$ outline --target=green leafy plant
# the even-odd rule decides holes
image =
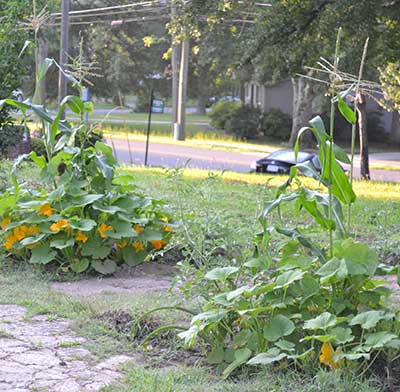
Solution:
[[[235,135],[242,140],[255,139],[257,138],[260,126],[261,113],[260,109],[252,107],[248,105],[242,105],[234,111],[231,114],[225,125],[225,129],[226,131]]]
[[[4,124],[0,129],[0,154],[6,156],[9,148],[15,146],[22,141],[25,130],[22,126],[13,125],[13,123]]]
[[[261,231],[255,236],[253,257],[240,264],[217,267],[196,278],[207,292],[200,312],[193,317],[190,328],[179,334],[189,348],[200,339],[207,352],[208,363],[217,365],[225,378],[242,365],[258,366],[275,364],[281,368],[310,369],[314,372],[321,367],[333,370],[341,368],[349,369],[362,375],[368,371],[378,358],[390,369],[393,363],[399,360],[400,338],[400,312],[391,306],[390,299],[392,292],[383,276],[396,273],[400,282],[399,268],[380,265],[377,254],[365,244],[355,241],[349,233],[351,212],[346,223],[344,211],[357,200],[351,182],[339,162],[352,164],[352,160],[334,141],[334,116],[336,104],[347,121],[354,125],[356,121],[356,114],[342,99],[352,89],[358,90],[359,82],[343,93],[332,89],[330,129],[328,133],[319,115],[310,121],[310,126],[300,130],[295,147],[295,155],[299,152],[300,139],[305,132],[312,132],[318,144],[321,167],[320,173],[310,164],[296,164],[291,170],[288,180],[279,187],[275,199],[266,203],[260,216]],[[327,235],[319,241],[307,236],[301,226],[291,226],[283,222],[271,227],[271,212],[280,212],[284,203],[294,207],[297,212],[304,211]],[[316,190],[305,187],[299,174],[313,178],[318,186]],[[270,246],[274,237],[280,237],[278,248]],[[339,34],[334,69],[337,67]]]
[[[265,136],[283,140],[283,141],[287,141],[290,136],[292,125],[292,120],[290,116],[279,109],[273,108],[269,112],[262,115],[261,121],[261,125],[260,125],[262,132]]]
[[[35,152],[37,156],[46,156],[46,148],[43,139],[38,137],[31,137],[30,143],[31,145],[31,150]]]
[[[232,115],[243,105],[239,102],[227,101],[221,100],[223,101],[218,102],[212,106],[209,114],[208,114],[211,119],[211,125],[216,128],[226,130],[227,123],[232,117]]]
[[[6,104],[16,107],[26,116],[28,110],[33,112],[42,120],[43,138],[46,156],[38,155],[35,151],[19,157],[13,168],[13,187],[2,194],[0,200],[0,209],[3,245],[14,258],[26,260],[38,266],[53,265],[63,271],[71,271],[78,273],[91,269],[103,274],[113,273],[120,262],[133,266],[143,262],[151,251],[163,249],[176,227],[164,207],[165,203],[146,196],[135,186],[133,175],[116,172],[117,163],[110,147],[98,140],[92,147],[87,145],[93,137],[93,130],[85,126],[85,114],[93,112],[93,103],[83,102],[78,96],[68,96],[63,99],[54,118],[43,106],[26,101],[5,100],[0,102],[0,107]],[[26,159],[31,160],[41,173],[42,186],[32,188],[17,182],[16,175],[19,164]],[[76,126],[61,118],[66,106],[82,119]],[[53,60],[47,59],[37,78],[38,84],[51,65],[56,64]],[[80,90],[82,85],[70,75],[66,76]]]

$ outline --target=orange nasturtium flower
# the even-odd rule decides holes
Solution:
[[[145,246],[140,242],[138,241],[134,241],[132,245],[135,249],[136,253],[138,253],[145,250]]]
[[[126,240],[122,240],[118,242],[117,241],[117,245],[118,249],[122,249],[126,247],[127,247],[128,244]]]
[[[34,235],[39,234],[40,230],[39,227],[35,226],[31,227],[30,226],[27,230],[27,234],[30,235]]]
[[[67,220],[63,219],[55,223],[50,226],[50,230],[57,233],[61,231],[61,229],[65,228],[69,224]]]
[[[11,219],[10,218],[7,218],[3,219],[0,223],[0,227],[1,225],[2,230],[5,230],[7,226],[11,223]]]
[[[136,233],[140,234],[145,230],[144,227],[137,224],[135,225],[133,226],[135,227],[133,227],[136,232]]]
[[[23,239],[29,235],[29,227],[23,225],[19,227],[16,227],[13,231],[14,237],[19,241]]]
[[[41,207],[39,211],[39,215],[50,216],[51,216],[54,210],[48,202]]]
[[[334,361],[334,359],[335,353],[331,344],[332,343],[328,343],[324,342],[321,348],[321,353],[319,358],[321,363],[334,369],[336,369],[339,367],[337,362]]]
[[[12,234],[8,236],[6,241],[3,245],[6,250],[11,250],[15,242],[17,242],[17,238]]]
[[[105,233],[106,231],[110,231],[113,230],[113,227],[104,223],[103,223],[98,227],[97,231],[98,231],[101,238],[105,238],[107,237]]]
[[[164,231],[169,232],[173,232],[173,228],[171,226],[167,225],[163,227]]]
[[[152,245],[154,249],[159,250],[163,248],[166,244],[166,241],[160,240],[153,240],[149,242],[152,244]]]
[[[80,242],[85,243],[87,242],[88,238],[83,232],[79,231],[78,232],[76,236],[76,241]]]

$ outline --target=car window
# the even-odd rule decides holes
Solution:
[[[266,157],[269,159],[274,159],[285,162],[292,163],[294,164],[296,162],[295,155],[293,151],[277,151]],[[309,158],[310,154],[302,152],[299,152],[297,161],[299,162],[303,162]]]

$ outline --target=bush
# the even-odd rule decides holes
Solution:
[[[225,130],[227,121],[231,119],[233,115],[242,105],[240,102],[220,101],[215,104],[211,107],[211,111],[209,112],[209,116],[211,119],[211,124],[214,128],[221,129]]]
[[[0,130],[0,151],[1,155],[7,155],[9,148],[15,146],[22,141],[24,132],[24,126],[18,126],[11,124],[5,124]]]
[[[262,115],[260,127],[262,132],[265,136],[283,140],[287,141],[290,137],[292,125],[292,121],[291,117],[287,114],[278,109],[273,108],[269,112]]]
[[[139,95],[137,98],[134,110],[134,112],[139,113],[147,113],[149,110],[149,103],[150,99],[149,96]]]
[[[31,140],[30,145],[31,143],[31,150],[35,152],[37,155],[38,156],[46,156],[46,150],[44,142],[41,138],[36,137],[32,137]]]
[[[235,111],[233,111],[228,120],[225,127],[226,131],[232,133],[237,136],[242,140],[251,139],[255,139],[258,135],[260,123],[261,113],[260,109],[256,108],[252,108],[251,106],[246,105],[238,107]]]

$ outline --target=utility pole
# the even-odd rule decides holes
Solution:
[[[171,130],[173,135],[174,131],[174,127],[178,120],[178,108],[179,86],[179,70],[180,68],[181,46],[175,44],[175,34],[172,37],[172,55],[171,59],[172,73],[172,128]],[[176,7],[172,1],[171,8],[171,19],[173,19],[176,14]]]
[[[70,0],[62,0],[62,5],[61,18],[62,16],[61,25],[60,53],[60,60],[59,58],[60,67],[64,72],[68,59],[68,52],[69,44],[68,46],[69,38],[69,16]],[[59,101],[60,103],[67,93],[67,79],[61,70],[59,71],[58,94]],[[65,115],[64,113],[63,117],[64,119]]]
[[[181,58],[179,78],[178,108],[177,119],[174,128],[174,138],[181,141],[185,140],[185,126],[187,91],[188,72],[189,52],[189,40],[187,39],[181,43]]]

